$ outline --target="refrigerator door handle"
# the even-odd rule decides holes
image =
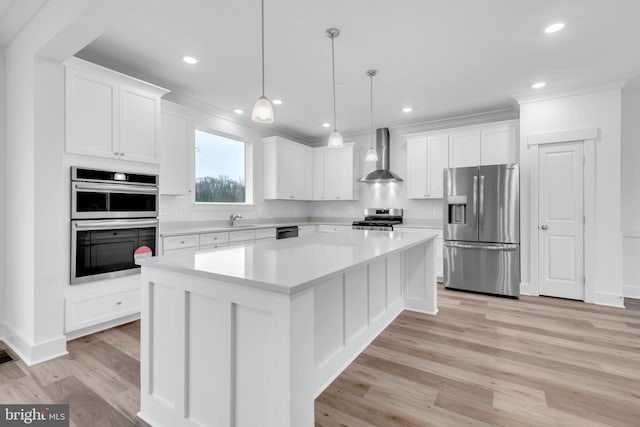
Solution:
[[[479,229],[481,230],[483,229],[484,213],[484,182],[485,178],[483,174],[480,177],[479,199],[480,208],[479,219]]]
[[[477,214],[477,198],[478,182],[478,178],[476,174],[473,179],[473,216],[475,217]]]
[[[495,251],[514,251],[518,249],[518,245],[510,244],[503,244],[481,245],[475,245],[453,242],[445,241],[443,246],[448,247],[466,249],[490,250]]]

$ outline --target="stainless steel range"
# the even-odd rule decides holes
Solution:
[[[364,220],[353,221],[352,226],[353,229],[362,230],[393,231],[393,226],[395,225],[402,224],[403,220],[403,209],[384,209],[368,208],[364,210]]]

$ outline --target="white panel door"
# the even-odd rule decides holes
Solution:
[[[338,198],[338,150],[334,149],[326,149],[324,157],[324,194],[325,200],[334,200]]]
[[[121,116],[120,143],[119,150],[121,159],[126,160],[150,163],[158,163],[158,145],[159,101],[155,96],[133,88],[122,87],[120,94]]]
[[[443,198],[443,169],[448,168],[449,156],[448,152],[449,148],[449,139],[448,135],[434,135],[427,138],[427,158],[428,180],[428,186],[427,197],[432,198]]]
[[[538,228],[539,244],[540,294],[557,297],[584,300],[584,262],[583,249],[584,233],[583,188],[583,144],[556,144],[539,147],[539,224]]]
[[[516,128],[513,124],[502,128],[491,129],[483,131],[481,137],[481,165],[487,165],[517,163],[516,144]]]
[[[427,178],[427,137],[407,140],[407,196],[411,199],[423,199],[428,197]]]
[[[115,132],[117,125],[117,119],[115,115],[117,99],[117,86],[113,83],[72,69],[67,67],[66,71],[66,152],[71,153],[111,158],[117,157],[117,136]]]
[[[450,137],[449,152],[449,167],[467,167],[480,165],[480,147],[481,135],[479,130],[475,130],[456,133],[452,133]]]
[[[353,147],[345,147],[345,148],[338,150],[338,175],[337,179],[338,185],[338,190],[337,199],[342,200],[352,200],[354,192],[354,168]]]
[[[286,163],[277,166],[286,168],[287,172],[284,173],[285,178],[290,184],[291,195],[289,193],[289,198],[297,200],[305,200],[306,184],[306,151],[301,147],[291,145],[287,147],[287,159]]]
[[[325,173],[324,158],[325,148],[313,148],[313,160],[312,197],[313,200],[325,200],[324,189]]]

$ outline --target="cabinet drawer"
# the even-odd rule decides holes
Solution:
[[[192,248],[198,248],[199,244],[199,235],[183,235],[181,236],[175,236],[167,237],[163,238],[163,251]]]
[[[208,250],[220,248],[229,246],[230,245],[226,242],[224,243],[216,244],[212,245],[200,246],[200,250]]]
[[[223,243],[228,243],[229,239],[229,234],[226,232],[215,232],[217,233],[200,234],[199,241],[200,247],[214,245],[219,245]]]
[[[317,228],[313,225],[307,225],[305,226],[298,226],[299,235],[302,236],[311,235],[315,234],[315,229]]]
[[[65,301],[65,332],[68,332],[88,327],[139,312],[141,303],[141,292],[139,288],[121,291],[110,294],[98,296],[88,296],[67,298]]]
[[[239,242],[250,241],[254,240],[254,234],[255,236],[254,230],[244,230],[240,231],[233,231],[229,233],[229,242]]]
[[[255,238],[256,240],[263,239],[275,239],[276,237],[276,230],[275,228],[272,228],[268,229],[259,229],[255,230]]]
[[[318,227],[318,231],[321,232],[343,232],[352,230],[351,226],[330,225],[319,225]]]

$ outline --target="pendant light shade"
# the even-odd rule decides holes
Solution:
[[[273,108],[271,103],[265,96],[261,96],[257,101],[254,106],[252,112],[252,120],[259,123],[274,123],[274,115]]]
[[[339,36],[340,32],[337,28],[330,28],[326,30],[326,34],[331,40],[332,66],[332,78],[333,100],[334,126],[334,130],[330,135],[328,141],[328,147],[333,148],[342,148],[344,144],[343,143],[343,139],[341,133],[337,129],[336,111],[335,74],[335,66],[334,43],[334,39]]]
[[[274,123],[274,116],[273,107],[270,101],[265,95],[265,75],[264,68],[265,70],[264,49],[264,0],[261,0],[261,35],[262,69],[262,95],[255,104],[252,111],[252,120],[262,124]]]
[[[366,75],[370,77],[370,116],[371,138],[370,148],[367,152],[365,159],[366,162],[378,162],[378,156],[377,151],[374,147],[374,139],[375,131],[373,125],[373,77],[377,74],[377,70],[367,70]]]

